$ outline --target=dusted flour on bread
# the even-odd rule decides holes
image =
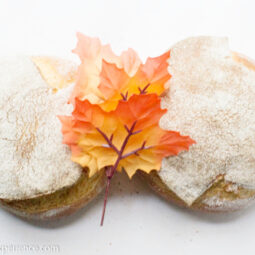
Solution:
[[[201,37],[187,39],[178,43],[172,48],[169,63],[169,71],[171,76],[169,93],[162,99],[162,107],[169,110],[162,118],[160,124],[162,128],[180,131],[182,135],[188,135],[198,143],[193,145],[188,152],[182,153],[178,156],[164,159],[162,163],[162,169],[159,174],[164,183],[190,206],[203,192],[207,190],[219,174],[225,174],[225,180],[253,189],[255,188],[255,72],[249,69],[242,64],[232,60],[227,38]]]
[[[24,199],[38,196],[42,194],[51,193],[64,187],[74,184],[80,176],[82,169],[70,159],[71,155],[68,146],[62,144],[61,124],[56,115],[66,115],[72,113],[72,105],[68,105],[67,102],[71,92],[71,87],[60,90],[56,93],[52,93],[52,89],[48,85],[41,76],[38,70],[29,57],[13,57],[0,60],[0,86],[1,90],[0,97],[0,198],[7,199]]]

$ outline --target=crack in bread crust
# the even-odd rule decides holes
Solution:
[[[167,186],[161,179],[157,172],[153,171],[149,174],[144,173],[139,170],[139,176],[146,181],[147,184],[157,193],[165,199],[178,205],[179,206],[189,208],[194,210],[198,210],[212,212],[226,212],[235,211],[246,207],[251,204],[255,197],[255,190],[251,190],[244,187],[239,186],[234,183],[231,183],[225,180],[224,177],[215,179],[214,183],[190,206],[185,203],[181,198],[170,189]],[[228,187],[235,186],[232,190]]]

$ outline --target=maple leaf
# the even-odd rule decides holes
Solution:
[[[148,173],[152,170],[160,170],[161,162],[164,157],[176,155],[182,151],[187,150],[194,142],[189,136],[181,136],[178,132],[163,130],[159,127],[159,120],[166,111],[160,108],[160,96],[165,90],[171,77],[167,70],[170,50],[158,57],[150,58],[143,64],[134,50],[129,49],[118,56],[113,53],[109,45],[102,45],[99,39],[85,36],[78,32],[78,43],[73,52],[77,54],[81,61],[78,71],[78,78],[70,100],[74,106],[73,116],[60,116],[59,118],[62,123],[63,142],[71,147],[72,155],[72,160],[89,169],[89,177],[104,167],[107,178],[107,183],[101,225],[103,223],[110,181],[115,172],[125,170],[130,178],[134,175],[138,169]]]
[[[100,82],[100,75],[102,67],[102,62],[103,60],[116,65],[119,68],[123,68],[128,75],[132,75],[136,72],[139,67],[141,62],[138,56],[134,50],[130,49],[126,51],[122,52],[121,57],[114,54],[110,46],[111,45],[102,45],[98,38],[92,38],[84,35],[80,33],[77,33],[77,37],[78,41],[76,47],[72,52],[79,56],[81,63],[78,68],[78,77],[73,91],[70,100],[74,104],[74,98],[77,97],[82,100],[88,99],[92,103],[99,103],[105,100],[104,94],[99,90],[98,86]]]
[[[108,62],[104,60],[102,62],[102,69],[100,75],[100,83],[98,87],[102,94],[104,94],[105,99],[100,105],[104,110],[109,111],[113,110],[117,107],[118,101],[122,98],[126,100],[133,94],[155,93],[158,95],[162,95],[168,85],[167,83],[171,77],[167,70],[168,66],[167,60],[169,59],[170,55],[170,51],[169,51],[158,57],[154,58],[148,58],[145,64],[141,64],[134,75],[130,76],[126,73],[125,68],[119,68],[116,64]]]
[[[138,169],[142,170],[148,173],[152,170],[159,170],[161,166],[161,162],[164,157],[176,155],[182,151],[187,150],[194,142],[189,136],[181,136],[178,132],[163,130],[159,127],[159,120],[166,111],[160,107],[160,99],[157,94],[140,94],[138,95],[133,95],[126,100],[119,100],[116,108],[112,111],[105,111],[98,105],[92,104],[87,100],[75,99],[75,108],[71,116],[61,116],[60,119],[62,123],[62,131],[64,138],[64,143],[68,144],[72,151],[72,160],[89,169],[89,176],[91,176],[101,169],[105,167],[107,178],[107,184],[103,214],[101,224],[103,223],[108,191],[111,179],[115,172],[124,169],[130,178],[133,176]]]

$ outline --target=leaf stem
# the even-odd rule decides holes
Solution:
[[[134,154],[135,155],[139,156],[139,153],[138,152],[145,149],[149,149],[153,147],[154,146],[145,146],[146,142],[145,140],[141,147],[137,149],[123,155],[121,159],[127,158],[128,157]]]
[[[107,178],[106,190],[105,191],[104,204],[102,214],[101,221],[100,225],[103,226],[104,219],[106,207],[108,195],[110,184],[110,180],[111,179]]]
[[[115,150],[118,155],[119,153],[119,151],[116,146],[114,146],[113,142],[112,144],[113,137],[113,133],[110,138],[110,140],[105,133],[98,128],[96,128],[98,132],[102,135],[110,147]]]
[[[142,89],[139,87],[138,87],[140,94],[145,94],[148,92],[146,91],[147,89],[150,85],[150,83],[149,83]]]
[[[126,125],[124,126],[127,131],[127,135],[124,140],[120,150],[112,143],[113,137],[113,133],[110,138],[110,140],[107,136],[103,131],[98,128],[96,128],[101,135],[102,135],[109,146],[111,148],[116,152],[118,156],[114,165],[106,167],[105,168],[107,179],[106,189],[105,192],[104,203],[101,220],[101,224],[99,225],[103,226],[104,219],[105,215],[107,201],[109,190],[111,178],[112,178],[118,167],[120,160],[134,154],[137,155],[140,150],[147,149],[151,148],[151,146],[145,147],[146,141],[144,141],[141,147],[137,149],[123,155],[126,146],[130,137],[131,136],[139,133],[143,130],[134,131],[137,121],[135,121],[129,129]]]

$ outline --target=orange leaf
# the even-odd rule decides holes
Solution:
[[[167,70],[168,66],[167,60],[170,56],[170,50],[164,54],[158,57],[154,58],[148,58],[144,65],[141,64],[138,70],[135,75],[131,77],[127,75],[124,68],[121,69],[117,67],[117,65],[108,63],[104,61],[102,66],[102,70],[100,76],[100,83],[98,87],[101,92],[105,97],[105,101],[101,105],[102,108],[107,111],[115,110],[119,100],[125,95],[127,100],[130,95],[144,93],[140,91],[148,93],[155,93],[160,96],[165,90],[167,86],[167,82],[171,77]],[[129,60],[129,64],[131,63],[136,64],[130,61]]]
[[[124,69],[120,69],[116,67],[116,65],[108,63],[107,62],[103,60],[102,65],[102,70],[100,76],[101,80],[99,85],[99,89],[103,94],[105,98],[111,98],[117,93],[127,86],[129,79],[128,75],[124,72]]]
[[[68,117],[60,117],[63,126],[62,130],[64,137],[64,142],[70,146],[72,151],[72,159],[83,166],[87,166],[90,170],[90,176],[106,166],[116,165],[116,170],[124,169],[131,178],[138,168],[148,173],[154,169],[159,170],[161,166],[161,161],[163,157],[175,155],[184,150],[188,150],[189,146],[195,142],[187,136],[182,136],[177,132],[162,130],[158,124],[161,117],[166,111],[160,108],[160,98],[155,94],[149,94],[147,95],[133,95],[126,101],[119,101],[115,110],[107,112],[103,110],[100,106],[91,104],[88,100],[82,101],[77,98],[72,116]]]
[[[160,56],[153,58],[148,58],[145,64],[142,66],[141,71],[145,73],[148,80],[152,83],[159,83],[163,86],[165,82],[169,80],[171,76],[170,75],[168,72],[167,67],[168,69],[168,63],[167,61],[170,57],[170,51],[167,51],[167,52],[163,54]]]
[[[78,78],[75,87],[71,96],[71,102],[74,102],[74,98],[77,97],[82,100],[87,99],[94,103],[97,103],[103,100],[104,97],[98,89],[98,85],[100,81],[99,76],[101,71],[102,61],[103,58],[107,60],[108,62],[117,63],[121,60],[113,53],[109,45],[102,45],[98,38],[91,38],[84,35],[80,33],[77,33],[78,42],[76,48],[72,51],[80,57],[81,63],[78,69]]]
[[[129,127],[135,122],[136,122],[135,130],[144,129],[148,127],[152,126],[158,123],[163,114],[165,114],[167,110],[165,108],[164,110],[160,108],[160,98],[155,94],[150,94],[146,95],[132,95],[128,101],[120,101],[116,109],[116,114],[121,121],[123,123]]]
[[[100,75],[102,68],[102,62],[106,61],[109,63],[115,64],[117,68],[122,68],[126,71],[127,75],[132,75],[136,72],[139,67],[141,61],[137,55],[134,50],[130,49],[124,52],[119,56],[115,55],[111,49],[110,45],[102,45],[98,38],[91,38],[84,35],[80,33],[77,33],[78,42],[76,48],[72,51],[80,57],[81,63],[78,69],[78,76],[70,101],[74,104],[74,98],[77,97],[82,100],[88,99],[91,103],[99,103],[105,101],[105,95],[98,88],[100,81]]]

